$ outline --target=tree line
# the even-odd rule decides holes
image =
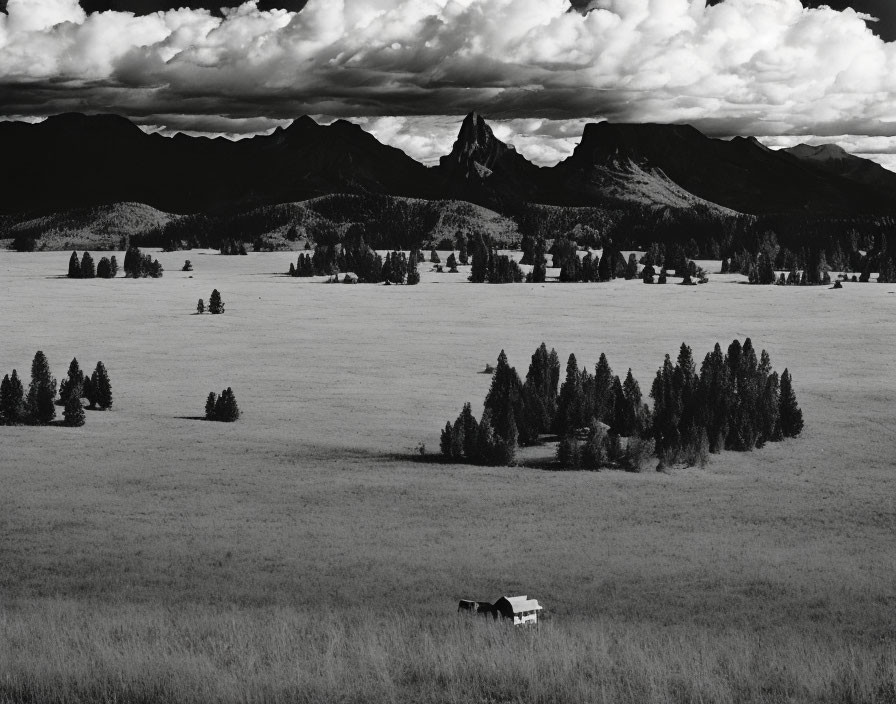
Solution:
[[[420,277],[417,267],[423,256],[421,250],[411,250],[409,255],[402,251],[387,252],[384,258],[362,241],[356,244],[318,244],[312,254],[300,253],[295,264],[290,263],[288,275],[293,277],[332,276],[341,273],[354,273],[359,283],[406,285],[415,285],[419,283]]]
[[[440,451],[446,459],[484,465],[513,465],[518,447],[538,444],[547,433],[558,438],[557,460],[560,467],[596,469],[607,467],[639,469],[649,457],[658,456],[661,466],[678,463],[702,464],[709,454],[725,450],[744,451],[800,434],[804,425],[788,369],[778,378],[764,349],[758,357],[749,338],[742,344],[735,339],[724,354],[718,344],[705,357],[698,373],[690,347],[683,343],[674,366],[668,354],[651,387],[652,408],[644,402],[640,386],[629,368],[624,381],[614,374],[605,355],[601,354],[593,374],[578,365],[574,353],[568,358],[564,382],[560,383],[560,361],[555,350],[548,351],[544,342],[534,353],[524,382],[501,351],[479,422],[467,402],[456,421],[447,423],[440,436]]]
[[[27,392],[15,369],[0,382],[0,422],[4,425],[47,425],[56,418],[56,404],[64,406],[63,415],[65,425],[80,426],[84,424],[84,412],[82,399],[87,399],[90,408],[104,410],[111,408],[113,402],[111,384],[104,364],[100,360],[90,376],[83,373],[76,358],[70,363],[67,376],[59,385],[59,399],[56,401],[57,385],[56,379],[52,376],[46,356],[41,350],[34,355],[31,367],[31,378]]]

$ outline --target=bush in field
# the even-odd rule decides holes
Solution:
[[[209,299],[208,309],[211,314],[220,314],[224,312],[224,304],[218,290],[214,289]]]
[[[31,380],[25,402],[25,412],[29,422],[36,425],[47,425],[55,418],[56,412],[55,407],[56,381],[51,375],[47,359],[42,351],[38,351],[32,361],[31,374]]]
[[[191,262],[188,258],[185,262],[182,268],[182,271],[187,272],[193,271],[193,267]]]
[[[96,272],[97,278],[103,278],[108,279],[113,277],[111,261],[108,257],[102,257],[97,265]]]
[[[197,314],[204,314],[205,310],[205,305],[203,299],[199,299],[197,305],[196,310]]]

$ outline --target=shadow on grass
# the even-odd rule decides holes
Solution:
[[[203,421],[207,421],[212,422],[204,416],[175,416],[176,419],[186,420]]]

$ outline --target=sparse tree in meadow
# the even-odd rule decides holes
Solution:
[[[446,266],[448,266],[451,273],[457,273],[457,269],[458,263],[453,251],[448,257],[446,261]]]
[[[437,264],[441,263],[441,260],[435,248],[432,248],[430,254],[430,262]]]
[[[781,431],[784,437],[797,437],[801,432],[804,424],[802,412],[797,403],[796,397],[792,387],[792,378],[787,368],[781,376],[779,392],[780,406],[779,419]]]
[[[47,359],[42,351],[38,351],[33,359],[31,371],[31,381],[25,403],[26,414],[31,423],[37,425],[47,425],[55,418],[56,412],[55,408],[56,382],[51,374]]]
[[[73,251],[69,261],[68,274],[68,278],[81,278],[81,267],[79,259],[76,251]]]
[[[114,278],[117,274],[119,268],[116,256],[114,254],[110,259],[110,270],[111,274],[110,278]]]
[[[0,418],[5,425],[16,425],[22,422],[24,418],[24,389],[21,381],[18,376],[17,371],[14,369],[11,375],[5,375],[0,386]]]
[[[103,410],[111,408],[113,401],[111,385],[106,368],[100,360],[91,376],[91,382],[90,386],[92,394],[91,405]]]
[[[224,312],[224,304],[222,300],[221,295],[217,289],[214,289],[210,297],[209,302],[208,309],[211,314],[220,314]]]
[[[89,252],[85,251],[81,261],[81,278],[95,278],[96,274],[94,262]]]
[[[204,314],[205,310],[205,305],[203,299],[199,298],[196,309],[197,314]]]
[[[71,427],[79,427],[84,425],[85,421],[85,413],[80,398],[72,394],[66,402],[63,412],[64,424]]]

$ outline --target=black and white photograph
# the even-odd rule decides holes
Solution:
[[[896,704],[896,29],[893,0],[248,0],[0,0],[0,704]]]

